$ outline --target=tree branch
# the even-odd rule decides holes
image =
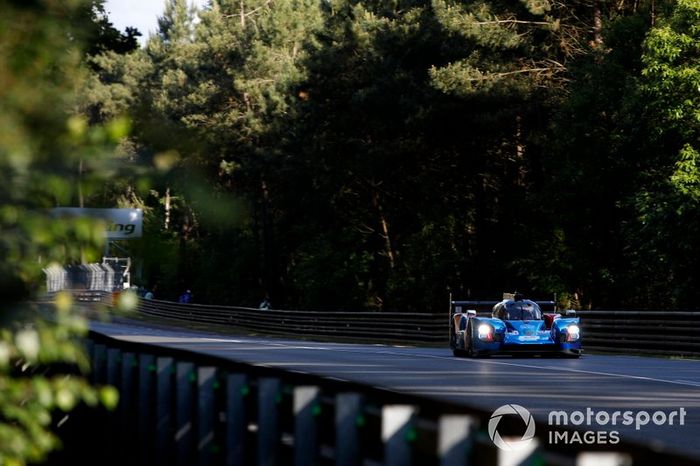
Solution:
[[[483,76],[478,78],[469,78],[468,81],[472,82],[485,81],[491,79],[495,77],[500,78],[506,77],[512,75],[527,73],[537,73],[551,71],[561,71],[565,70],[561,67],[557,66],[556,67],[552,67],[530,68],[506,72],[496,73],[492,73],[487,76]]]
[[[554,23],[543,21],[530,21],[510,19],[505,19],[504,20],[478,21],[473,24],[479,25],[502,24],[519,24],[540,25],[546,25],[548,26]]]

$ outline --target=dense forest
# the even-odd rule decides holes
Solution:
[[[442,309],[450,293],[461,298],[494,298],[516,289],[537,297],[557,295],[569,306],[695,307],[700,294],[700,5],[697,0],[479,0],[214,0],[198,12],[184,0],[168,0],[156,34],[131,53],[113,49],[89,55],[90,75],[78,109],[93,125],[128,118],[131,134],[118,145],[116,161],[136,173],[148,173],[149,183],[122,177],[84,194],[85,204],[98,207],[131,206],[145,209],[145,239],[127,245],[131,256],[139,259],[142,286],[157,286],[159,297],[170,298],[187,286],[199,302],[255,305],[267,294],[276,308],[434,311]]]

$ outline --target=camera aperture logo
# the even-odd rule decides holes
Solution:
[[[501,450],[510,451],[521,449],[528,445],[534,437],[535,433],[535,422],[530,412],[525,408],[516,404],[508,404],[497,408],[493,413],[489,421],[488,428],[489,435],[494,444]],[[506,415],[519,415],[526,427],[525,431],[520,440],[504,440],[499,433],[498,428],[501,418]]]

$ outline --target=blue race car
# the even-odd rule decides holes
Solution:
[[[450,345],[455,356],[468,356],[473,357],[497,354],[556,354],[577,358],[582,354],[579,318],[575,316],[575,311],[566,311],[564,316],[558,313],[543,313],[539,304],[555,306],[553,302],[534,302],[516,294],[496,303],[491,312],[491,317],[482,317],[477,315],[476,310],[467,310],[466,306],[477,306],[487,304],[482,301],[451,301],[450,312]]]

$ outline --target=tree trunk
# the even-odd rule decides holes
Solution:
[[[164,229],[168,232],[170,225],[171,208],[171,204],[170,187],[166,188],[165,199],[165,214]]]
[[[526,170],[525,165],[525,145],[523,139],[522,119],[519,114],[516,118],[515,145],[516,175],[516,185],[520,187],[525,185]]]
[[[390,269],[393,269],[395,265],[395,254],[393,250],[389,232],[389,225],[380,202],[378,193],[375,191],[373,195],[373,203],[378,212],[381,231],[381,236],[384,243],[384,251],[389,263]]]
[[[594,42],[593,46],[597,48],[603,44],[602,27],[602,17],[601,0],[594,0],[594,13],[593,18]]]
[[[78,198],[80,208],[84,208],[84,197],[82,187],[82,179],[84,170],[83,169],[83,161],[82,157],[79,161],[78,174],[78,194],[79,200]]]
[[[270,209],[270,198],[269,187],[266,180],[263,175],[261,178],[260,185],[262,197],[261,210],[262,238],[263,260],[263,286],[266,296],[270,297],[273,303],[280,303],[281,297],[277,289],[277,277],[274,254],[274,239]]]
[[[240,24],[242,29],[245,28],[245,11],[244,0],[241,0],[240,3]]]

